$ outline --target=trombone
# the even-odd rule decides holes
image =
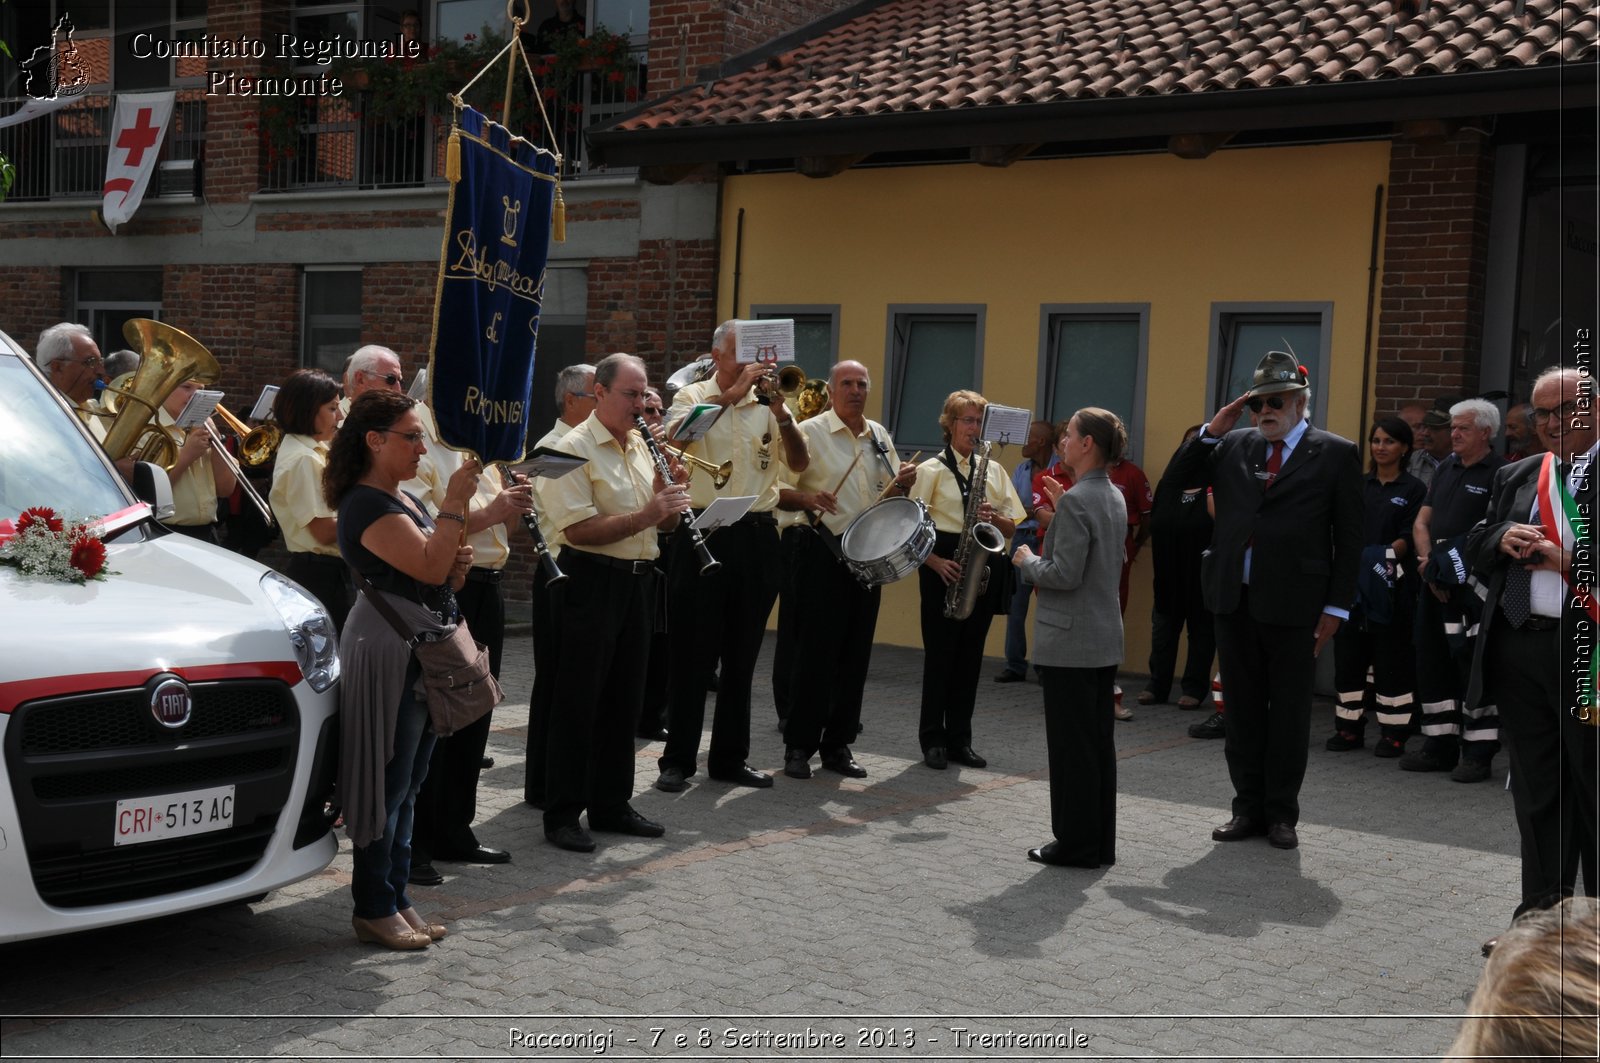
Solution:
[[[731,460],[723,463],[719,466],[707,460],[688,453],[684,449],[668,444],[663,444],[663,448],[670,454],[694,467],[699,468],[712,474],[714,489],[721,490],[729,482],[733,469]]]
[[[240,440],[240,463],[248,468],[259,469],[272,461],[282,440],[283,432],[277,424],[265,423],[251,429],[234,414],[219,403],[214,411]]]
[[[240,463],[228,450],[225,443],[208,418],[204,423],[204,428],[210,436],[213,450],[233,472],[237,483],[247,499],[257,510],[269,528],[277,525],[269,505],[250,481]],[[213,412],[220,416],[232,431],[239,435],[242,454],[249,446],[249,438],[252,434],[237,417],[228,411],[219,403]],[[272,426],[278,433],[278,437],[281,441],[281,431]],[[273,449],[277,446],[274,440]]]

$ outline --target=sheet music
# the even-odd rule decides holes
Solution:
[[[1021,408],[1000,405],[991,403],[986,407],[984,423],[981,438],[1001,445],[1012,444],[1023,445],[1026,441],[1032,417],[1031,411]]]
[[[736,320],[736,362],[741,363],[761,363],[790,362],[794,361],[794,319]]]
[[[550,447],[539,447],[523,462],[511,467],[514,471],[532,477],[540,477],[548,479],[558,479],[588,463],[588,459],[569,454]]]
[[[200,389],[194,392],[175,420],[175,426],[184,429],[192,429],[205,424],[225,394],[224,392]]]
[[[756,500],[756,496],[737,496],[733,497],[718,497],[709,505],[693,523],[693,527],[705,534],[719,528],[734,523],[745,515]]]
[[[674,445],[681,447],[700,439],[706,434],[721,415],[723,407],[713,403],[701,403],[693,406],[685,416],[671,427],[668,438]]]
[[[266,385],[257,401],[247,416],[248,420],[264,421],[274,418],[274,407],[276,397],[280,389],[278,385]]]

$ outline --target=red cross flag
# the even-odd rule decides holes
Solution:
[[[118,225],[130,220],[140,204],[156,163],[174,106],[175,91],[117,95],[114,126],[111,139],[101,215],[106,226],[115,234]]]

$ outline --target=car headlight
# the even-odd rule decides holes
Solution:
[[[266,572],[261,579],[261,588],[277,610],[284,623],[301,672],[313,690],[320,693],[332,687],[340,677],[340,665],[335,628],[332,619],[319,601],[294,582],[275,572]]]

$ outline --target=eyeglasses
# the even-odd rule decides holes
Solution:
[[[649,415],[658,416],[662,415],[663,411],[661,407],[655,406],[646,406],[643,410],[644,413]]]
[[[98,369],[103,367],[104,363],[103,358],[96,356],[92,356],[86,359],[58,359],[58,364],[70,364],[79,366],[90,369]]]
[[[407,432],[402,432],[389,428],[375,430],[385,434],[395,434],[406,440],[413,447],[423,442],[425,438],[423,431]]]
[[[370,371],[361,371],[382,380],[388,386],[393,387],[401,383],[403,379],[403,376],[391,373],[385,374],[380,374]]]
[[[964,425],[978,425],[982,423],[982,417],[964,417],[956,419],[956,423]]]
[[[575,397],[587,399],[591,399],[595,398],[594,392],[577,391],[577,392],[570,393]]]
[[[1535,424],[1541,424],[1546,422],[1553,416],[1559,416],[1564,422],[1573,418],[1577,411],[1577,402],[1568,400],[1554,409],[1534,407],[1530,410],[1532,419]]]
[[[1286,403],[1285,397],[1275,395],[1264,399],[1259,397],[1250,398],[1246,404],[1253,413],[1259,413],[1264,406],[1276,410],[1282,409]]]

